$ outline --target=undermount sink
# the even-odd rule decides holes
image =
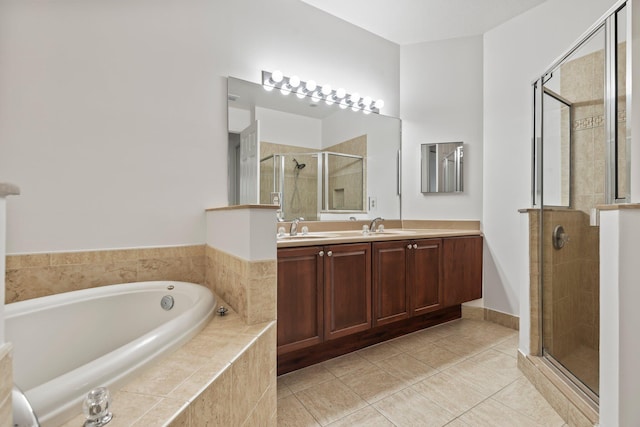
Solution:
[[[409,230],[391,229],[386,229],[382,231],[371,232],[370,234],[374,235],[395,234],[416,234],[416,231]]]
[[[309,233],[305,234],[300,233],[296,235],[292,235],[286,234],[282,236],[277,235],[277,240],[291,240],[304,239],[325,238],[329,238],[340,237],[339,234],[332,233],[314,232]]]

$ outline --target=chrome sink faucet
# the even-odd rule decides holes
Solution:
[[[377,230],[377,225],[380,221],[381,222],[385,220],[381,217],[378,217],[374,219],[370,222],[369,229],[372,232],[376,232]]]
[[[295,236],[298,234],[297,229],[298,225],[301,220],[304,220],[304,218],[300,217],[302,218],[294,218],[292,221],[290,229],[290,234],[291,236]]]

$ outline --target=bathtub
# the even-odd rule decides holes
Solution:
[[[214,315],[215,298],[207,288],[191,283],[168,281],[156,281],[114,285],[65,293],[5,305],[5,338],[13,344],[14,381],[24,392],[43,426],[57,426],[72,417],[82,413],[82,400],[89,390],[98,386],[107,386],[113,392],[149,363],[181,345],[198,333]],[[173,307],[168,310],[161,307],[161,300],[168,295],[173,298]],[[170,298],[165,298],[165,306],[171,305]]]

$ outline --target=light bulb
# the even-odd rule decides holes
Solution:
[[[346,90],[343,88],[338,88],[336,91],[335,96],[337,99],[341,99],[345,98],[346,94]]]
[[[300,84],[300,79],[299,77],[294,75],[295,76],[290,77],[289,80],[289,85],[293,88],[297,88]]]
[[[280,90],[281,94],[285,95],[285,96],[289,94],[290,92],[290,87],[287,86],[289,85],[283,85]]]
[[[271,77],[271,81],[272,80],[276,83],[278,83],[282,81],[284,77],[282,72],[278,70],[276,70],[272,73]]]
[[[371,97],[367,96],[363,98],[362,102],[364,107],[369,107],[372,101]]]
[[[301,99],[305,97],[306,95],[306,93],[303,87],[301,85],[296,92],[296,96]]]
[[[325,101],[327,105],[331,105],[335,102],[333,98],[332,100],[332,96],[331,98],[330,96],[326,98]]]
[[[322,95],[317,91],[316,91],[312,93],[311,97],[313,102],[318,102],[322,99]]]
[[[381,109],[384,107],[384,101],[381,99],[379,99],[375,101],[374,107],[380,110]]]
[[[355,93],[350,95],[349,100],[352,105],[357,106],[360,100],[360,97],[358,93]]]
[[[323,95],[327,96],[331,94],[332,90],[331,85],[327,84],[326,84],[324,85],[323,85],[321,90]]]
[[[342,99],[339,104],[339,106],[341,109],[345,109],[349,106],[346,100],[347,99]]]
[[[372,111],[368,108],[370,107],[364,107],[366,108],[362,108],[364,109],[362,110],[364,114],[370,114]]]
[[[308,82],[307,80],[305,87],[308,92],[314,92],[317,87],[317,85],[315,81],[313,80],[309,80]]]
[[[263,85],[263,88],[267,91],[272,91],[274,87],[269,81],[270,80],[266,80]]]

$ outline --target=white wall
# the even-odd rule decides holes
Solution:
[[[260,121],[260,137],[262,141],[278,144],[290,145],[309,148],[316,150],[321,149],[322,139],[322,120],[309,117],[260,107],[255,107],[255,118]]]
[[[485,257],[485,307],[518,315],[520,286],[529,286],[518,279],[523,276],[519,270],[522,247],[513,240],[518,236],[519,223],[518,208],[530,207],[530,177],[532,118],[532,94],[531,83],[612,5],[614,0],[565,0],[561,1],[548,1],[494,29],[484,34],[484,124],[483,183],[484,187],[483,210],[483,229],[486,238]]]
[[[615,211],[602,211],[600,215],[601,232],[600,247],[601,260],[600,285],[603,290],[600,295],[600,426],[633,426],[640,425],[640,407],[637,402],[640,391],[640,372],[637,368],[637,362],[640,358],[640,343],[637,338],[637,327],[640,322],[640,312],[637,307],[640,296],[640,288],[638,282],[640,271],[637,261],[637,255],[640,250],[640,210],[623,210]]]
[[[374,218],[378,216],[389,219],[400,219],[400,199],[398,192],[397,152],[399,148],[398,137],[401,131],[401,125],[400,120],[375,114],[366,115],[360,112],[354,112],[354,114],[332,114],[324,119],[322,125],[322,148],[325,149],[331,146],[362,135],[367,134],[367,204],[370,197],[375,197],[378,205],[364,214],[322,214],[320,218],[333,220],[346,219],[352,216],[359,218]],[[384,173],[369,173],[369,171],[384,171]]]
[[[483,93],[483,59],[482,36],[476,36],[402,46],[400,57],[400,90],[403,139],[403,172],[402,217],[408,219],[461,219],[480,220],[482,215],[483,193],[482,183],[483,121],[482,105]],[[420,190],[420,145],[424,143],[464,141],[464,194],[423,194]]]
[[[230,1],[186,0],[56,0],[1,0],[0,13],[0,181],[19,182],[23,195],[8,207],[8,253],[21,253],[204,243],[205,208],[227,205],[227,134],[226,75],[259,82],[261,69],[274,69],[342,87],[386,100],[384,114],[399,115],[399,47],[296,0],[238,0]]]

